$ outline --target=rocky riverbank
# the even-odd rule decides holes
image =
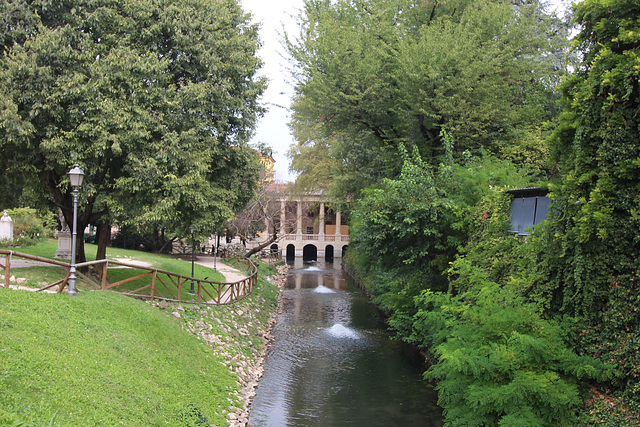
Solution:
[[[277,292],[266,292],[259,288],[248,297],[232,305],[218,306],[189,306],[158,303],[153,304],[169,311],[176,317],[184,321],[183,327],[208,345],[216,354],[221,356],[225,365],[237,378],[237,389],[229,396],[229,408],[225,414],[231,427],[248,426],[249,410],[259,380],[263,373],[263,362],[272,339],[271,330],[274,324],[282,288],[289,267],[285,265],[278,268],[276,275],[264,279],[277,288]],[[270,285],[262,284],[258,287]]]

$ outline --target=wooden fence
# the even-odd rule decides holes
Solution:
[[[82,280],[83,286],[89,289],[102,290],[113,290],[135,298],[192,303],[228,304],[236,301],[251,293],[257,283],[258,268],[251,260],[247,259],[249,274],[243,279],[232,283],[212,281],[185,276],[158,269],[112,260],[100,260],[81,263],[76,264],[78,281]],[[57,293],[61,293],[68,284],[70,264],[65,262],[58,261],[13,251],[0,250],[0,269],[4,269],[4,288],[9,287],[11,274],[12,260],[18,258],[32,261],[28,264],[56,266],[67,271],[63,279],[37,289],[37,291],[44,291],[56,288]],[[124,268],[132,271],[131,276],[115,281],[109,281],[110,270],[113,277],[115,268],[120,270]],[[83,273],[79,270],[86,268],[90,271]],[[1,258],[4,254],[4,264]]]

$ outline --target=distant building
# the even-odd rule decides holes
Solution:
[[[260,161],[264,168],[260,172],[260,179],[263,184],[266,185],[270,184],[274,182],[274,169],[275,161],[271,155],[265,155],[260,152]]]
[[[301,195],[291,195],[284,191],[286,184],[273,184],[269,187],[279,195],[274,198],[274,202],[280,204],[280,218],[274,221],[274,225],[278,231],[279,240],[270,246],[270,251],[289,258],[300,257],[307,259],[322,259],[329,260],[342,257],[346,251],[349,244],[349,227],[341,211],[333,208],[324,195],[320,192]]]
[[[271,202],[279,204],[279,218],[275,218],[271,227],[276,227],[278,238],[268,249],[271,253],[276,253],[283,257],[302,257],[306,259],[326,259],[341,258],[347,249],[349,242],[349,227],[341,211],[332,207],[327,198],[322,192],[308,192],[302,195],[289,192],[290,184],[282,184],[274,183],[274,168],[275,160],[270,156],[261,156],[261,162],[265,167],[263,181],[266,186],[266,191],[275,194]],[[273,234],[273,230],[267,230],[254,244],[259,244],[269,238]]]

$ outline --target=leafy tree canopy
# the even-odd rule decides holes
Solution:
[[[384,159],[373,163],[364,175],[378,178],[395,176],[400,172],[402,161],[398,149],[400,145],[418,148],[423,158],[435,165],[444,148],[440,130],[446,128],[456,142],[453,150],[456,157],[467,150],[475,153],[482,148],[499,154],[505,145],[516,143],[522,137],[532,141],[522,130],[538,126],[555,115],[552,92],[563,71],[566,28],[557,18],[545,12],[540,1],[510,2],[453,0],[445,2],[367,0],[363,2],[307,0],[301,22],[302,33],[298,39],[289,41],[288,47],[295,66],[297,82],[292,126],[298,131],[298,147],[292,151],[295,169],[304,171],[304,155],[308,146],[319,145],[326,155],[337,159],[326,167],[337,181],[348,171],[341,162],[361,158],[366,151]],[[327,140],[334,142],[329,148],[322,148]]]
[[[11,174],[26,177],[26,182],[61,207],[69,223],[72,215],[71,194],[65,173],[77,162],[85,172],[79,219],[80,230],[88,223],[137,220],[167,226],[184,235],[191,224],[203,233],[231,216],[232,211],[245,203],[257,180],[258,160],[243,148],[261,111],[257,103],[266,83],[255,75],[259,67],[257,30],[235,0],[103,0],[20,1],[0,0],[0,26],[0,146],[3,152],[0,166]]]

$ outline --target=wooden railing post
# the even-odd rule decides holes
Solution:
[[[154,269],[152,274],[151,293],[151,300],[152,302],[154,298],[156,281],[157,271],[158,270]]]
[[[104,290],[105,290],[107,282],[107,277],[108,259],[103,265],[101,281],[101,289]]]

